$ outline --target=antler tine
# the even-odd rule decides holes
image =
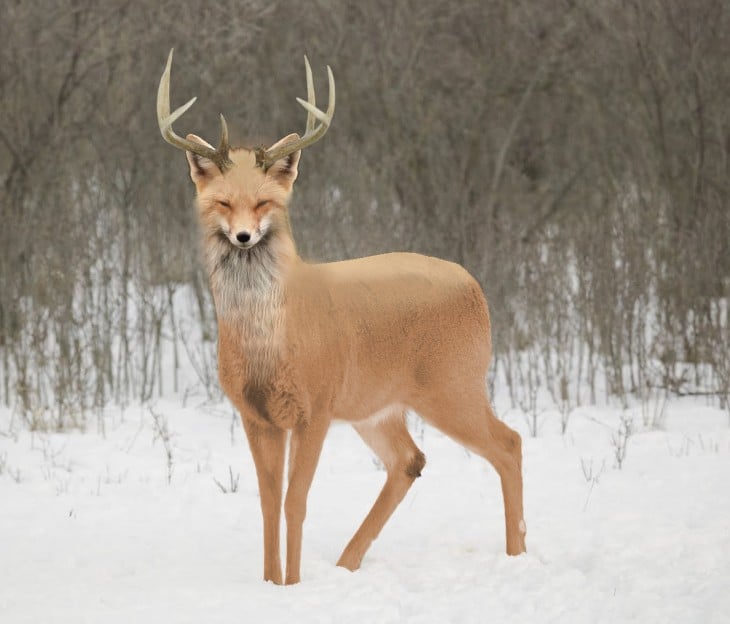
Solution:
[[[307,100],[312,106],[316,106],[316,100],[311,67],[306,54],[304,55],[307,86]],[[306,132],[310,132],[315,126],[315,117],[310,113],[308,112],[306,128]]]
[[[220,114],[221,128],[221,137],[219,143],[218,152],[227,155],[229,150],[228,135],[228,129],[226,121],[223,115],[224,114]]]
[[[159,129],[165,141],[182,150],[189,151],[209,159],[223,172],[233,165],[229,158],[228,131],[225,120],[221,114],[221,137],[218,149],[214,149],[205,145],[178,136],[172,128],[172,124],[186,112],[195,102],[197,98],[193,98],[170,114],[170,98],[169,94],[171,67],[174,49],[170,49],[166,67],[161,77],[157,97],[157,114]]]
[[[257,164],[267,170],[275,162],[294,152],[305,148],[315,143],[326,133],[331,123],[334,114],[336,98],[335,83],[332,71],[329,65],[327,66],[329,89],[328,107],[326,113],[317,108],[315,104],[313,83],[308,60],[305,55],[305,68],[307,75],[308,102],[296,97],[298,102],[308,113],[305,133],[303,137],[280,146],[276,149],[262,150],[257,154]],[[319,125],[315,126],[315,120],[320,121]]]

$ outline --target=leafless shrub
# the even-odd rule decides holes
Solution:
[[[188,323],[181,324],[181,332],[179,336],[179,340],[197,378],[200,386],[203,390],[208,400],[221,400],[222,393],[218,383],[217,366],[217,342],[205,338],[206,332],[203,332],[203,337],[198,340],[197,333]]]
[[[224,485],[214,477],[213,478],[215,483],[224,494],[229,493],[236,493],[238,490],[240,475],[239,473],[236,473],[235,478],[231,467],[229,464],[228,472],[229,478],[228,485]]]
[[[154,431],[153,444],[158,440],[162,443],[166,461],[166,477],[168,485],[171,483],[174,469],[174,450],[172,440],[172,435],[169,429],[167,418],[155,410],[152,406],[148,406],[148,410],[152,418]]]
[[[659,429],[663,427],[665,422],[667,403],[669,396],[669,391],[666,387],[660,386],[655,386],[648,382],[639,386],[637,392],[640,402],[642,422],[645,428]]]
[[[538,433],[540,424],[540,417],[542,410],[538,403],[538,398],[541,386],[541,377],[537,355],[534,350],[529,350],[523,354],[516,354],[513,360],[513,369],[515,373],[515,382],[513,388],[514,395],[517,405],[525,417],[531,437],[536,437]]]
[[[605,469],[605,460],[601,462],[601,466],[594,470],[594,463],[592,459],[589,461],[581,457],[580,461],[582,473],[585,479],[590,484],[583,509],[584,512],[587,508],[592,492],[594,488],[599,482],[601,476]]]
[[[611,435],[611,441],[614,452],[615,465],[619,470],[622,469],[627,453],[629,439],[630,439],[634,432],[634,424],[633,417],[628,410],[622,410],[620,417],[620,423],[618,429]]]
[[[17,483],[21,483],[21,476],[20,469],[16,467],[14,469],[8,462],[8,457],[6,452],[2,452],[4,453],[0,453],[0,476],[6,474]]]

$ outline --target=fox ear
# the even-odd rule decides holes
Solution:
[[[290,191],[298,175],[298,164],[302,150],[298,150],[275,162],[268,170],[267,175],[275,178],[278,183],[284,186]],[[273,149],[300,138],[298,134],[292,133],[274,144],[268,149]]]
[[[189,151],[186,151],[186,155],[189,165],[191,178],[197,187],[203,185],[215,177],[222,175],[215,163],[209,159]],[[215,149],[211,145],[196,135],[192,134],[188,134],[186,138],[191,141],[193,141],[210,148]]]

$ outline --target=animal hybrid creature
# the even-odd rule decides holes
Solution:
[[[424,467],[425,458],[407,431],[405,411],[409,408],[456,441],[490,461],[500,476],[505,510],[507,554],[516,555],[525,551],[525,527],[523,516],[520,436],[495,417],[486,393],[485,379],[491,355],[490,322],[485,298],[477,282],[462,267],[447,261],[410,253],[395,253],[317,265],[303,261],[296,252],[287,210],[302,150],[320,139],[329,128],[335,109],[335,82],[328,66],[329,100],[326,113],[316,107],[310,66],[305,56],[308,99],[297,99],[307,112],[305,135],[290,134],[266,149],[230,148],[225,120],[221,115],[222,135],[217,149],[196,135],[177,136],[171,126],[196,99],[170,113],[169,90],[172,50],[159,85],[157,104],[159,127],[166,141],[185,151],[195,187],[206,262],[218,320],[219,379],[226,394],[240,412],[257,470],[264,530],[264,579],[278,584],[299,582],[302,533],[307,497],[328,427],[334,418],[349,422],[387,468],[387,479],[373,506],[340,557],[338,564],[353,571]],[[283,506],[286,519],[286,571],[282,580],[279,533],[287,439],[289,448],[288,486]]]

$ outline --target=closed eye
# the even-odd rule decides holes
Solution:
[[[264,206],[265,204],[269,203],[269,200],[263,199],[265,200],[261,200],[256,204],[255,208],[257,209]]]
[[[219,200],[218,203],[222,206],[226,208],[231,208],[231,206],[229,202],[221,200]]]

